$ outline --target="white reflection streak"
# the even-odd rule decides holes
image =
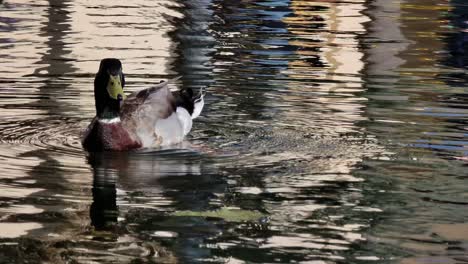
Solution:
[[[27,234],[28,232],[29,231],[41,228],[43,227],[41,224],[32,222],[11,223],[5,222],[7,223],[0,223],[0,238],[14,238],[22,236]]]

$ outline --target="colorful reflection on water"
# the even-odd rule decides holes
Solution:
[[[468,5],[461,0],[441,1],[300,1],[224,1],[208,0],[186,1],[40,1],[3,0],[0,6],[0,262],[101,263],[151,262],[278,263],[300,262],[323,263],[468,263],[468,225],[466,169],[468,157],[466,94],[467,37]],[[87,154],[80,147],[80,134],[94,115],[93,79],[100,60],[106,57],[118,57],[123,62],[128,92],[148,87],[164,79],[182,76],[171,88],[205,87],[208,91],[206,108],[186,142],[172,149],[119,153]]]

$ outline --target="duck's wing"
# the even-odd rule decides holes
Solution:
[[[137,91],[129,95],[123,102],[121,108],[121,118],[124,120],[129,119],[133,119],[135,114],[139,112],[144,108],[148,108],[148,106],[152,106],[156,111],[152,113],[155,117],[164,119],[168,117],[175,112],[176,108],[176,100],[172,94],[168,87],[168,80],[160,83],[155,86],[150,88]]]
[[[138,137],[142,143],[144,147],[150,147],[158,145],[167,145],[180,142],[191,128],[191,119],[183,118],[185,114],[181,112],[182,110],[177,108],[176,99],[168,87],[168,82],[162,82],[154,87],[138,91],[128,96],[123,102],[121,109],[121,118],[126,128]]]

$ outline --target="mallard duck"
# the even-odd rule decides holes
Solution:
[[[192,120],[199,116],[204,105],[204,94],[201,90],[196,96],[191,88],[173,92],[168,89],[168,82],[162,82],[154,87],[138,91],[126,96],[124,92],[125,80],[120,60],[112,58],[102,59],[94,81],[94,91],[96,111],[96,116],[85,131],[82,142],[83,147],[89,152],[110,151],[125,151],[133,149],[157,147],[180,143],[192,128]]]

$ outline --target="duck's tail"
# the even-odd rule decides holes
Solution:
[[[206,93],[205,89],[201,88],[198,94],[193,97],[193,103],[194,107],[192,115],[191,115],[193,120],[194,119],[198,117],[201,113],[202,110],[204,106],[204,97]]]

